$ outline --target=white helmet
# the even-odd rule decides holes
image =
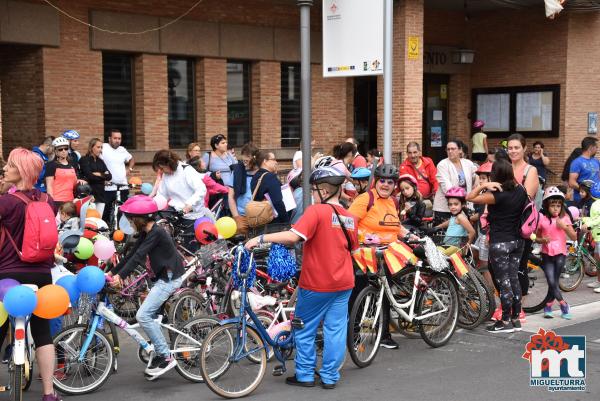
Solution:
[[[543,200],[545,200],[549,198],[560,198],[564,200],[565,198],[564,194],[555,186],[551,186],[547,188],[546,189],[544,193]]]
[[[69,144],[69,140],[64,137],[61,136],[56,138],[52,141],[52,146],[56,148],[56,147],[67,146],[68,148]]]
[[[322,156],[315,161],[314,166],[315,169],[325,167],[331,166],[334,164],[335,160],[336,159],[331,156]]]

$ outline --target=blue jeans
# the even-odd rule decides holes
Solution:
[[[304,328],[294,332],[296,350],[295,363],[297,380],[303,382],[314,381],[314,373],[316,366],[316,357],[315,342],[318,325],[323,321],[323,329],[324,345],[322,366],[319,372],[322,382],[328,384],[336,383],[340,377],[339,370],[343,362],[346,349],[348,306],[351,290],[332,292],[317,292],[298,288],[297,305],[295,309],[295,317],[301,318],[304,323]]]
[[[154,346],[156,354],[166,357],[170,355],[170,350],[159,323],[155,321],[157,313],[170,296],[182,285],[182,277],[176,279],[166,282],[160,279],[155,283],[137,312],[136,319],[147,335]],[[171,277],[171,272],[168,276]]]

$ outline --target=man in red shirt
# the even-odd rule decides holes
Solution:
[[[295,364],[296,374],[285,379],[287,384],[313,388],[316,363],[315,340],[320,321],[324,322],[323,326],[324,348],[322,366],[319,372],[322,388],[333,389],[340,377],[339,369],[344,360],[346,349],[348,302],[354,283],[354,274],[351,253],[358,249],[357,227],[359,221],[339,204],[340,187],[347,177],[333,167],[322,167],[314,170],[310,178],[311,188],[315,204],[308,207],[298,222],[288,231],[262,235],[246,242],[246,248],[250,249],[263,242],[272,242],[290,245],[305,240],[303,255],[302,270],[297,291],[298,295],[295,316],[303,321],[304,327],[296,332],[294,337],[296,348]]]
[[[347,137],[346,142],[351,143],[354,145],[354,154],[352,164],[351,162],[353,169],[354,169],[362,167],[367,167],[367,162],[364,156],[361,155],[358,151],[358,141],[354,138],[348,138]]]
[[[437,191],[438,187],[436,176],[437,171],[435,165],[431,159],[427,157],[421,156],[421,152],[420,145],[416,142],[410,142],[407,146],[407,158],[400,166],[400,174],[408,174],[414,177],[417,181],[417,187],[424,199],[431,199]]]

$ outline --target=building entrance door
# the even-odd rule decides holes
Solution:
[[[366,155],[367,151],[377,147],[377,78],[373,76],[368,77],[358,77],[354,78],[354,137],[359,143],[359,150],[362,155]]]
[[[446,157],[445,147],[448,140],[448,99],[449,75],[425,74],[423,82],[424,86],[423,91],[423,133],[422,137],[423,151],[423,155],[432,158],[436,164]]]

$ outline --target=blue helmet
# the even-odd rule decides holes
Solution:
[[[351,175],[352,180],[353,179],[360,180],[367,180],[371,177],[371,173],[370,169],[364,167],[360,167],[358,168],[354,169]]]
[[[596,182],[591,188],[590,191],[590,195],[595,199],[600,199],[600,182]]]
[[[80,138],[80,137],[79,133],[75,130],[67,130],[66,132],[65,130],[62,134],[63,137],[69,140],[76,140]]]

